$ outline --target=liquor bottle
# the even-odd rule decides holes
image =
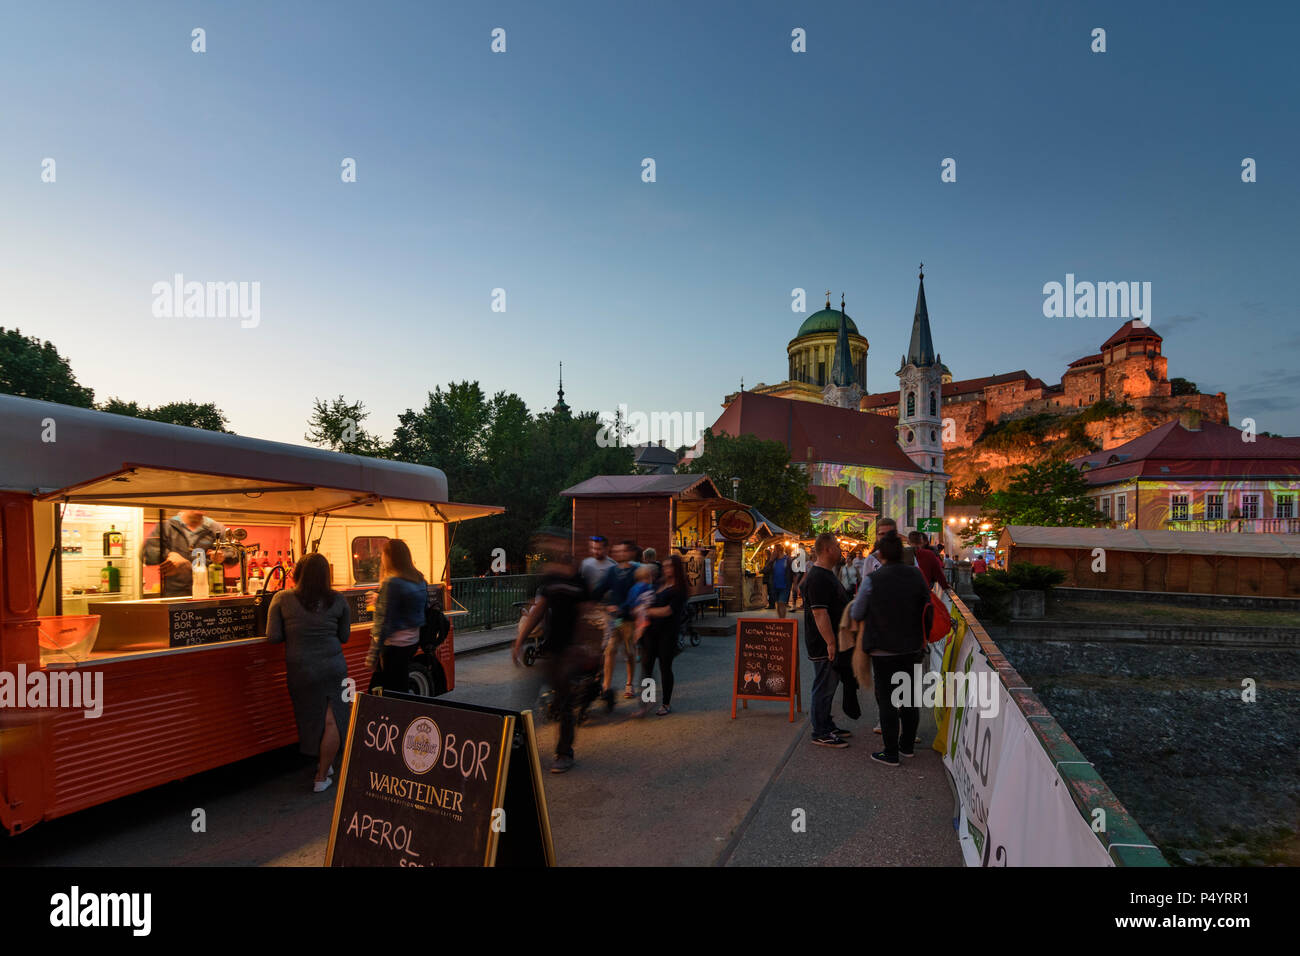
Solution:
[[[277,555],[273,567],[281,568],[285,570],[286,578],[287,580],[287,569],[283,555],[283,550],[277,550]]]
[[[103,533],[102,538],[103,555],[108,556],[119,557],[124,556],[124,541],[122,533],[116,531],[115,525],[111,525],[109,531]]]
[[[82,538],[80,529],[76,529],[73,533],[73,542],[72,549],[74,554],[80,555],[82,552]]]
[[[225,594],[224,566],[219,562],[213,562],[208,566],[209,584],[209,589],[211,594]]]
[[[101,591],[107,593],[117,593],[120,589],[120,570],[114,566],[110,559],[100,573]]]
[[[205,599],[210,597],[209,578],[209,572],[204,551],[197,548],[192,550],[192,572],[191,597],[198,599]]]
[[[259,561],[255,552],[248,562],[247,578],[251,590],[255,587],[260,587],[263,581],[263,572]]]

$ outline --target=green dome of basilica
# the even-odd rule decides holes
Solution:
[[[800,326],[796,338],[822,333],[838,334],[841,312],[830,308],[825,308],[810,315]],[[855,335],[860,334],[853,320],[846,316],[849,335]]]

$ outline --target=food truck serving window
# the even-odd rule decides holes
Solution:
[[[351,545],[353,581],[357,584],[370,584],[379,583],[382,549],[389,539],[387,536],[359,536],[352,539]]]

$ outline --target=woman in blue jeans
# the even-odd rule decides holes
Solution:
[[[382,687],[384,691],[408,692],[409,688],[408,666],[418,647],[420,628],[424,625],[428,591],[426,579],[414,566],[409,547],[403,540],[393,538],[383,545],[381,560],[381,584],[376,602],[371,632],[372,641],[365,663],[374,670],[369,688]]]

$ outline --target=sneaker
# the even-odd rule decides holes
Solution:
[[[882,734],[883,732],[881,726],[878,724],[872,727],[872,732],[876,734]]]
[[[332,778],[328,777],[322,781],[313,781],[313,792],[318,793],[322,792],[328,789],[333,783]]]
[[[849,743],[833,733],[818,735],[811,738],[814,744],[821,746],[839,749],[847,748]]]
[[[915,754],[914,748],[913,750],[905,750],[900,747],[899,752],[900,756],[909,758],[913,758]]]
[[[883,751],[872,753],[870,756],[872,760],[891,766],[900,766],[900,760],[896,754],[892,756]]]
[[[564,773],[571,769],[574,765],[575,761],[573,755],[557,755],[554,760],[550,768],[550,772],[554,774]]]
[[[670,714],[671,710],[670,706],[665,704],[666,705],[661,706],[656,713],[659,716],[664,716]]]
[[[836,726],[833,726],[832,731],[833,734],[842,738],[848,738],[852,736],[852,732],[847,730],[842,729]]]

